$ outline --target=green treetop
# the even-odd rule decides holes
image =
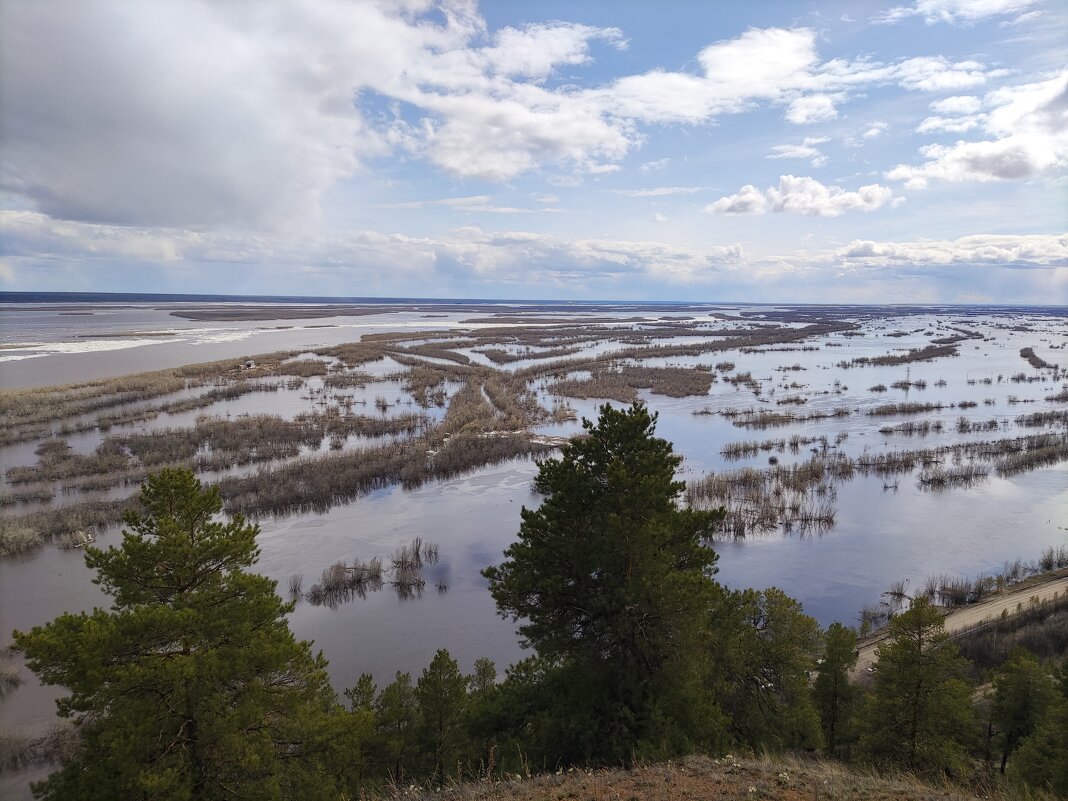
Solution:
[[[239,518],[216,520],[222,506],[217,489],[204,489],[191,471],[174,469],[149,477],[141,492],[142,514],[128,514],[120,547],[86,550],[86,564],[97,571],[96,583],[112,598],[112,609],[65,615],[28,633],[15,632],[15,644],[44,683],[65,686],[71,693],[58,701],[60,715],[74,719],[81,736],[81,748],[73,760],[34,789],[37,797],[61,799],[256,799],[332,797],[336,779],[322,768],[339,738],[335,701],[321,657],[312,657],[308,643],[295,640],[284,617],[291,608],[275,595],[275,581],[245,571],[257,562],[256,527]]]
[[[522,621],[518,631],[540,656],[570,672],[569,687],[577,688],[574,713],[597,736],[586,738],[575,758],[631,759],[639,749],[651,754],[663,749],[667,737],[697,736],[686,716],[699,717],[700,697],[681,702],[683,687],[699,692],[709,609],[719,595],[714,580],[716,554],[701,543],[720,513],[681,509],[677,503],[685,485],[674,477],[681,460],[668,441],[654,436],[656,417],[638,402],[625,411],[602,405],[597,423],[583,422],[588,435],[565,446],[560,457],[542,462],[534,486],[545,497],[539,509],[524,509],[517,541],[506,550],[503,564],[484,570],[500,613]]]
[[[849,682],[848,675],[858,660],[856,632],[837,622],[829,627],[825,635],[825,646],[814,687],[815,701],[821,718],[826,749],[829,754],[836,755],[849,740],[849,725],[854,703],[855,689]]]
[[[965,664],[957,648],[945,632],[941,613],[924,598],[914,600],[911,608],[891,621],[887,640],[877,648],[875,687],[867,709],[867,730],[862,744],[866,752],[876,761],[902,764],[913,770],[954,773],[966,763],[964,744],[973,736],[975,727],[970,689],[962,678]]]

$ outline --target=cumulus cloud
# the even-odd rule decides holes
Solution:
[[[662,170],[669,166],[672,160],[670,157],[665,157],[660,159],[642,163],[639,168],[641,172],[646,173]]]
[[[871,212],[888,205],[896,205],[903,202],[903,198],[895,197],[891,188],[875,184],[860,187],[855,191],[848,191],[836,186],[826,186],[814,178],[782,175],[778,187],[770,187],[762,192],[753,185],[746,185],[736,194],[723,197],[705,207],[705,212],[723,214],[763,214],[767,212],[794,213],[812,216],[836,217],[851,211]]]
[[[924,119],[916,128],[916,132],[921,134],[941,131],[953,133],[963,133],[978,127],[982,119],[981,115],[967,115],[965,116],[951,117],[931,116]]]
[[[738,243],[698,246],[602,238],[572,238],[521,230],[487,231],[472,225],[433,236],[412,236],[371,231],[340,231],[295,235],[121,226],[59,221],[33,211],[0,211],[0,280],[13,287],[75,275],[63,265],[93,265],[94,286],[114,288],[115,274],[127,281],[132,273],[163,276],[179,267],[183,276],[210,276],[215,287],[236,288],[272,274],[282,291],[298,292],[311,275],[320,287],[374,287],[393,295],[413,286],[504,292],[514,297],[543,297],[556,290],[564,297],[679,297],[679,287],[699,287],[707,295],[865,302],[916,301],[918,291],[926,301],[962,301],[960,268],[971,268],[965,285],[968,292],[981,291],[1000,301],[1037,302],[1060,296],[1068,285],[1068,235],[977,235],[949,241],[896,242],[857,240],[839,249],[753,257]],[[920,287],[913,280],[921,271],[927,281]],[[899,279],[911,279],[903,290]]]
[[[860,134],[863,139],[872,139],[877,138],[887,131],[889,126],[886,122],[880,121],[876,121],[871,124]]]
[[[36,211],[0,211],[0,239],[5,257],[19,259],[121,260],[138,264],[264,264],[324,267],[353,272],[387,270],[421,280],[455,270],[477,279],[532,284],[585,277],[628,276],[654,278],[683,283],[706,280],[720,268],[734,268],[745,261],[745,253],[739,243],[693,248],[658,242],[563,237],[527,231],[486,232],[476,226],[458,227],[445,236],[421,237],[365,231],[293,236],[164,229],[58,221]]]
[[[587,87],[559,80],[561,71],[590,63],[598,48],[624,49],[627,43],[619,29],[557,21],[491,30],[472,1],[390,3],[386,0],[296,0],[292,3],[219,3],[206,0],[160,0],[154,3],[68,3],[59,15],[52,3],[18,3],[6,9],[0,49],[0,135],[4,142],[0,187],[55,218],[140,225],[276,227],[298,225],[336,183],[360,173],[377,157],[399,154],[426,161],[457,177],[503,182],[539,169],[560,186],[619,169],[619,163],[645,140],[641,124],[712,124],[718,117],[764,106],[782,108],[787,121],[804,125],[835,118],[841,103],[870,86],[896,84],[911,91],[949,91],[981,85],[995,72],[976,62],[952,62],[937,56],[892,62],[820,58],[813,29],[756,28],[701,49],[693,71],[654,70]]]
[[[740,215],[745,214],[764,214],[767,208],[767,201],[764,193],[753,185],[745,185],[736,194],[725,196],[706,206],[705,211],[710,213]]]
[[[829,137],[806,137],[801,144],[787,144],[773,146],[769,154],[764,158],[771,159],[809,159],[812,167],[819,167],[826,163],[828,159],[815,145],[822,144],[829,141]]]
[[[930,144],[920,149],[920,154],[927,160],[919,165],[897,165],[886,173],[886,178],[904,182],[909,188],[924,188],[931,179],[953,182],[977,181],[982,182],[1025,179],[1068,164],[1068,69],[1056,77],[1043,81],[996,90],[987,94],[982,104],[991,110],[974,118],[976,125],[981,126],[989,138],[977,141],[958,141],[951,145]],[[955,130],[944,126],[952,123],[938,119],[936,125],[929,125],[927,129]],[[968,126],[968,118],[959,118],[959,124]]]
[[[974,235],[952,240],[913,242],[878,242],[866,240],[856,240],[835,252],[835,256],[845,262],[875,266],[912,265],[947,265],[964,264],[1030,267],[1068,267],[1068,234],[1055,235]]]
[[[956,91],[973,88],[984,84],[991,75],[981,63],[973,61],[951,62],[946,58],[940,56],[908,58],[897,65],[895,73],[903,88],[920,91],[935,92]]]
[[[881,24],[893,24],[911,17],[922,17],[927,24],[944,23],[973,23],[992,17],[1021,14],[1036,4],[1037,0],[916,0],[912,5],[892,7],[872,20]]]
[[[458,197],[411,201],[387,204],[383,204],[383,208],[404,209],[421,209],[429,207],[444,207],[459,211],[512,214],[521,213],[550,212],[555,210],[548,208],[540,208],[536,209],[499,205],[488,195]],[[549,200],[538,200],[549,205],[556,202],[557,198],[551,195],[543,196]]]
[[[835,104],[836,97],[828,95],[815,94],[799,97],[792,101],[785,112],[785,118],[795,124],[811,124],[836,118],[838,114]]]
[[[616,193],[624,196],[633,198],[648,197],[656,197],[685,194],[694,194],[705,190],[709,187],[697,186],[667,186],[665,187],[655,187],[639,189],[621,190],[616,190]]]
[[[931,110],[939,114],[961,114],[965,115],[978,113],[982,106],[981,100],[977,97],[973,96],[951,96],[930,103]]]

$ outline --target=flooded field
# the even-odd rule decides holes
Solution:
[[[688,502],[728,508],[727,522],[711,538],[723,582],[734,587],[781,587],[822,623],[852,623],[897,580],[918,589],[929,576],[994,574],[1009,560],[1036,560],[1043,548],[1068,544],[1068,309],[1028,309],[605,304],[590,306],[446,303],[352,309],[220,306],[10,306],[2,316],[0,495],[0,632],[24,629],[102,601],[76,546],[91,536],[103,547],[118,541],[119,521],[146,473],[171,465],[194,466],[206,482],[220,483],[229,510],[255,517],[262,526],[260,571],[277,580],[279,593],[296,601],[291,628],[324,652],[339,690],[367,671],[381,682],[396,671],[420,671],[438,648],[447,647],[466,671],[482,655],[504,666],[521,655],[511,623],[498,619],[479,570],[498,560],[518,529],[520,508],[539,503],[531,488],[537,458],[551,453],[603,404],[642,400],[659,413],[658,431],[683,455]],[[42,732],[51,722],[55,694],[22,669],[22,683],[1,700],[5,725]],[[331,565],[372,562],[383,564],[383,578],[329,592]],[[399,579],[400,550],[417,538],[436,549],[414,578]]]

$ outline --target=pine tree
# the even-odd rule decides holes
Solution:
[[[582,421],[588,435],[565,446],[560,458],[542,461],[534,486],[545,497],[539,509],[524,509],[518,539],[505,553],[505,563],[484,570],[500,614],[522,621],[518,631],[543,659],[567,672],[572,719],[560,720],[557,741],[561,758],[629,761],[639,752],[653,754],[684,748],[689,741],[710,736],[718,718],[709,701],[701,695],[709,610],[717,596],[714,552],[700,542],[719,514],[680,509],[677,501],[685,485],[674,478],[681,460],[667,441],[654,436],[656,417],[638,403],[623,411],[602,405],[597,423]]]
[[[1058,698],[1051,676],[1034,655],[1022,648],[1016,648],[995,675],[992,716],[1002,740],[1002,755],[1000,769],[1004,775],[1008,759],[1023,739],[1033,734],[1041,718]]]
[[[712,630],[715,644],[712,651],[721,656],[715,668],[717,692],[731,718],[730,728],[735,740],[754,748],[814,749],[822,744],[819,716],[814,705],[808,679],[822,650],[822,638],[819,623],[804,613],[800,603],[775,587],[762,591],[749,589],[730,593],[717,608]]]
[[[441,783],[459,759],[463,737],[462,729],[469,679],[460,672],[459,667],[446,650],[440,649],[418,680],[415,691],[419,706],[421,740],[426,763],[434,782]]]
[[[143,514],[128,514],[121,545],[104,550],[87,548],[86,564],[97,572],[96,582],[112,599],[112,609],[62,615],[45,626],[14,634],[17,645],[43,682],[67,687],[71,694],[58,702],[60,715],[75,719],[82,743],[75,759],[34,789],[38,797],[52,799],[134,799],[313,798],[337,795],[337,772],[328,768],[336,744],[352,734],[339,710],[321,657],[313,657],[308,643],[295,640],[284,617],[292,609],[275,595],[275,581],[246,571],[258,561],[257,528],[237,516],[220,522],[216,517],[223,507],[217,489],[204,489],[190,470],[166,470],[149,477],[140,494]]]
[[[1068,798],[1068,663],[1061,666],[1056,677],[1054,699],[1046,708],[1037,721],[1034,732],[1022,740],[1009,765],[1008,773],[1019,782],[1051,792],[1059,797]]]
[[[875,688],[867,708],[866,730],[862,743],[863,750],[875,761],[901,764],[912,770],[932,772],[953,772],[965,764],[967,758],[962,744],[973,736],[975,728],[970,689],[963,679],[964,661],[944,630],[942,615],[924,598],[914,600],[911,609],[891,620],[888,639],[877,648]]]
[[[854,631],[839,623],[834,623],[828,629],[824,638],[825,646],[814,687],[815,702],[820,714],[827,753],[836,755],[848,741],[850,720],[854,706],[855,688],[849,683],[849,672],[857,662],[858,656],[856,649],[857,637]]]
[[[416,769],[419,716],[418,702],[409,673],[396,672],[394,681],[385,687],[376,700],[374,710],[374,731],[373,750],[377,765],[377,773],[396,782],[402,782],[414,775]]]

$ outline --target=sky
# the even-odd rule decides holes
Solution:
[[[0,5],[0,290],[155,292],[469,298],[905,303],[1068,303],[1068,7],[1051,0],[912,0],[824,2],[613,2],[365,0],[4,0]]]

